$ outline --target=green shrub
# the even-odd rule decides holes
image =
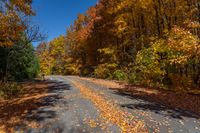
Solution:
[[[162,48],[163,42],[162,40],[157,42],[151,47],[146,49],[144,49],[138,52],[136,59],[136,64],[133,69],[137,72],[135,72],[136,78],[141,78],[136,80],[142,84],[145,85],[154,86],[154,84],[162,83],[164,77],[166,73],[165,67],[165,63],[164,60],[160,59],[160,56],[158,50],[161,51],[165,50],[165,49],[164,45]]]
[[[23,93],[23,86],[18,84],[19,83],[13,82],[8,82],[0,81],[0,97],[4,98],[5,99],[11,99],[17,97],[21,94]]]
[[[113,78],[117,80],[122,80],[122,81],[127,79],[127,75],[124,71],[120,70],[116,70],[113,74]]]

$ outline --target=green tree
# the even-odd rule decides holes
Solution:
[[[36,77],[39,71],[39,65],[38,60],[35,54],[34,48],[33,48],[32,44],[26,44],[23,40],[19,40],[12,48],[7,48],[7,52],[8,50],[9,52],[7,59],[7,62],[6,73],[10,75],[16,80],[28,79]]]

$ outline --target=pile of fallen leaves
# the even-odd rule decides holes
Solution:
[[[138,132],[142,133],[146,133],[147,131],[146,127],[145,129],[145,124],[141,121],[135,119],[134,116],[129,113],[125,112],[121,110],[117,107],[111,102],[107,100],[101,95],[96,92],[91,91],[88,87],[86,87],[83,85],[75,81],[71,81],[76,87],[80,89],[80,91],[85,97],[86,98],[92,101],[95,105],[101,112],[102,117],[106,118],[106,119],[120,127],[121,131],[125,133],[138,133]]]

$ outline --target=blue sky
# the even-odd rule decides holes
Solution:
[[[45,41],[49,41],[56,37],[57,37],[62,34],[65,34],[66,32],[67,27],[69,27],[74,21],[79,13],[85,13],[89,7],[94,5],[96,4],[98,0],[33,0],[33,7],[37,14],[34,18],[33,16],[33,22],[40,26],[42,32],[46,33],[48,35],[48,39]],[[34,43],[34,47],[35,46],[39,43]]]

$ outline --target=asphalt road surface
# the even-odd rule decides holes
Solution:
[[[125,93],[120,93],[110,89],[103,86],[77,77],[71,76],[51,76],[46,78],[48,78],[48,82],[51,82],[51,87],[54,87],[53,91],[48,93],[52,93],[52,97],[50,97],[43,99],[44,106],[32,111],[27,117],[31,119],[34,117],[40,125],[38,128],[26,129],[25,132],[32,133],[97,133],[106,133],[108,132],[117,133],[122,131],[119,125],[115,123],[111,120],[106,120],[102,117],[100,109],[96,106],[92,100],[85,98],[78,87],[73,83],[76,82],[86,87],[91,91],[100,93],[106,99],[113,102],[113,104],[123,111],[132,114],[138,121],[143,121],[148,132],[173,133],[200,133],[200,122],[199,117],[194,114],[190,112],[177,109],[170,109],[164,106],[157,103],[153,103],[146,100],[137,97],[131,96]],[[15,130],[22,131],[22,127],[19,127]]]

